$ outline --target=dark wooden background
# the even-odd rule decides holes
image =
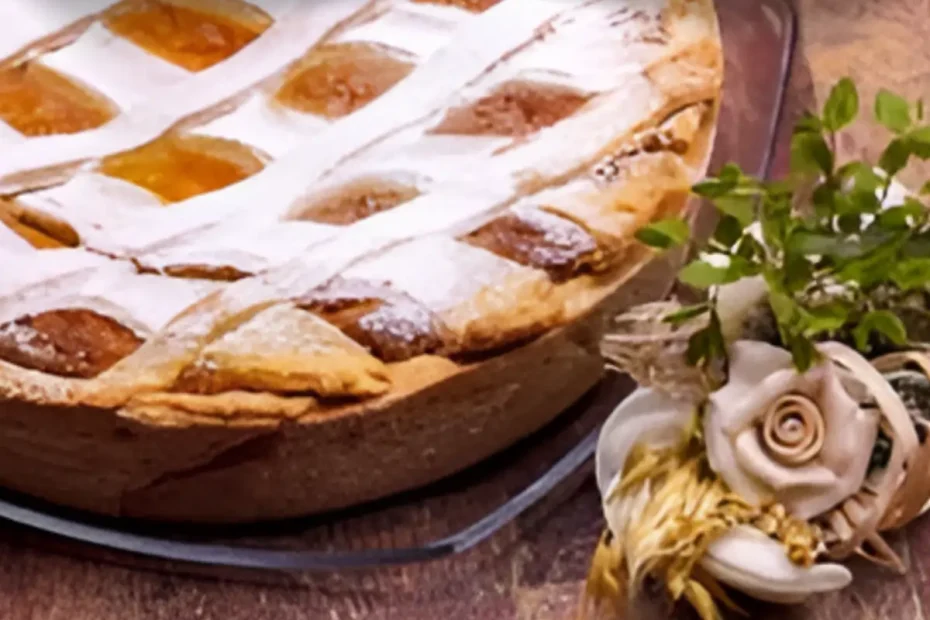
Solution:
[[[602,525],[597,494],[589,478],[542,523],[523,518],[492,544],[448,562],[377,572],[313,576],[301,582],[244,583],[119,567],[108,563],[74,558],[19,530],[0,527],[0,620],[260,620],[386,618],[409,620],[509,619],[536,620],[573,618],[590,555]],[[794,114],[815,99],[820,101],[836,78],[851,74],[862,87],[867,102],[878,88],[887,87],[910,96],[930,95],[930,0],[798,0],[802,21],[802,40],[790,94],[789,112]],[[930,522],[923,522],[893,542],[912,566],[909,576],[901,578],[858,565],[856,585],[845,592],[821,598],[807,606],[792,609],[754,608],[750,616],[761,619],[923,620],[930,601]],[[845,151],[875,155],[885,139],[882,133],[859,127],[841,144]],[[667,618],[670,610],[657,603],[642,605],[630,617],[638,620]]]

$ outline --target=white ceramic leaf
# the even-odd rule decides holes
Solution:
[[[630,452],[635,445],[643,443],[655,448],[669,447],[682,439],[682,434],[694,416],[694,405],[673,399],[658,390],[647,388],[640,388],[635,391],[616,408],[605,423],[600,434],[595,456],[597,483],[603,497],[607,497],[614,486],[618,481]]]
[[[732,530],[711,544],[701,562],[703,568],[722,583],[762,601],[783,604],[793,604],[802,602],[813,595],[843,589],[852,582],[852,574],[845,566],[832,563],[816,564],[809,568],[800,567],[789,560],[783,546],[755,529],[748,527],[739,527]]]

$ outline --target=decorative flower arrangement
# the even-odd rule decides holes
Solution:
[[[875,117],[893,136],[877,164],[836,161],[836,135],[859,116],[859,94],[847,78],[834,87],[821,113],[803,118],[794,132],[790,177],[773,183],[749,177],[732,164],[693,189],[712,203],[720,214],[715,233],[679,275],[682,283],[705,293],[696,305],[668,301],[641,306],[615,318],[601,348],[607,361],[634,377],[640,387],[614,411],[601,432],[595,468],[608,528],[596,551],[588,584],[588,611],[620,611],[646,579],[662,582],[673,599],[687,599],[705,620],[718,618],[720,606],[736,608],[727,588],[768,602],[791,603],[848,586],[853,576],[841,562],[857,554],[902,573],[906,565],[882,537],[884,532],[907,525],[930,507],[930,215],[921,197],[930,194],[930,183],[913,195],[893,180],[913,160],[930,160],[930,132],[922,102],[911,103],[884,90],[875,99]],[[691,235],[686,221],[670,218],[639,231],[639,241],[662,250],[685,243]]]

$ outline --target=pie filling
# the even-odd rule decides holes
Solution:
[[[604,253],[593,236],[578,224],[552,214],[534,210],[525,210],[518,212],[510,212],[503,214],[464,238],[465,242],[492,252],[522,265],[547,271],[555,281],[563,281],[586,272],[596,272],[606,267]]]
[[[454,337],[435,315],[411,298],[385,286],[365,282],[340,279],[324,288],[313,292],[297,300],[298,306],[312,312],[341,330],[351,338],[365,347],[377,358],[386,362],[396,362],[406,360],[420,355],[441,353],[453,346]]]
[[[76,133],[100,127],[113,119],[119,111],[108,99],[77,83],[37,61],[29,61],[0,70],[0,119],[17,131],[28,137]]]
[[[441,135],[497,136],[517,138],[529,136],[543,128],[549,127],[572,115],[591,98],[573,89],[524,81],[510,81],[499,86],[489,94],[468,105],[449,110],[442,121],[430,133]]]
[[[275,95],[276,102],[291,109],[332,119],[343,117],[363,107],[380,96],[409,75],[415,67],[413,63],[401,59],[383,46],[355,42],[322,45],[316,48],[293,68]]]
[[[136,350],[142,343],[135,333],[111,319],[88,310],[65,309],[47,312],[0,325],[0,359],[25,368],[63,377],[89,379],[97,376]]]
[[[109,11],[103,22],[110,31],[131,41],[149,52],[185,69],[195,72],[208,68],[232,56],[261,35],[272,23],[272,18],[256,7],[237,0],[215,0],[195,2],[184,2],[165,0],[125,0]]]
[[[218,190],[238,182],[262,170],[264,166],[264,158],[253,149],[235,141],[203,136],[183,136],[175,134],[167,134],[136,149],[107,157],[100,164],[99,173],[124,180],[149,190],[167,204],[179,202],[198,195]]]
[[[305,202],[292,210],[291,219],[335,225],[348,225],[364,219],[372,215],[389,210],[414,199],[420,195],[419,190],[412,186],[397,182],[382,180],[365,180],[355,182],[328,194]]]

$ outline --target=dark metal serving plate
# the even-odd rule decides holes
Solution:
[[[421,490],[346,511],[311,518],[243,527],[190,527],[107,519],[70,511],[0,492],[0,517],[27,528],[24,533],[42,532],[41,539],[65,550],[117,562],[142,563],[153,568],[234,576],[384,566],[431,560],[465,551],[491,538],[531,508],[542,518],[560,494],[576,488],[587,475],[601,422],[633,388],[629,379],[610,373],[595,389],[546,428],[480,465]],[[725,95],[711,170],[733,160],[747,170],[764,176],[770,171],[796,38],[796,16],[788,0],[718,0],[727,64]],[[643,276],[652,280],[649,290],[667,290],[672,283],[674,270],[665,266]]]

